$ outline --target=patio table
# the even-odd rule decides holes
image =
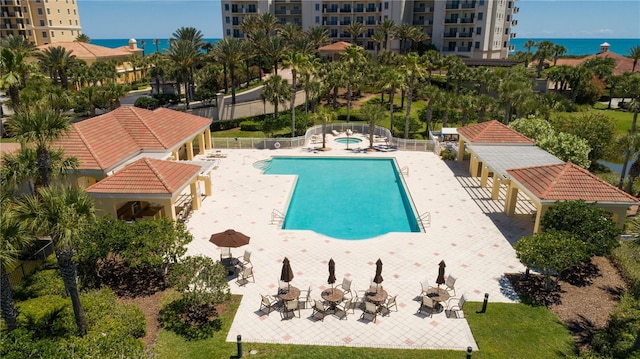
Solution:
[[[388,295],[388,293],[383,289],[382,288],[370,287],[368,291],[365,294],[365,298],[369,301],[376,304],[377,305],[379,305],[387,299]]]
[[[450,298],[450,294],[444,289],[434,287],[428,289],[426,295],[432,299],[436,304],[436,306],[444,307],[439,303],[447,301]]]
[[[298,299],[300,294],[300,289],[297,288],[292,286],[289,286],[287,291],[285,292],[280,292],[278,295],[279,298],[285,301],[288,301]]]
[[[325,300],[330,303],[328,310],[334,311],[335,313],[336,305],[338,304],[343,300],[344,296],[344,294],[340,289],[336,288],[330,288],[325,290],[321,293],[321,297]]]

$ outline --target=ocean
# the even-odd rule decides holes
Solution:
[[[97,45],[110,48],[116,48],[124,46],[128,46],[129,39],[91,39],[91,44]],[[139,48],[142,48],[141,44],[141,40],[145,41],[144,49],[145,51],[145,56],[156,52],[156,47],[153,43],[154,39],[148,39],[136,39]],[[168,39],[164,38],[165,39],[159,39],[158,50],[162,54],[169,46]],[[215,38],[208,38],[203,40],[214,44],[221,39]]]
[[[611,45],[609,51],[622,55],[628,55],[629,49],[640,45],[640,39],[626,39],[586,38],[554,38],[550,39],[538,38],[518,38],[510,40],[510,44],[515,46],[515,51],[528,51],[522,46],[526,41],[531,40],[535,41],[536,43],[543,40],[547,40],[555,44],[563,45],[567,50],[566,55],[587,55],[594,54],[599,52],[600,44],[606,42]],[[531,50],[535,52],[535,48]]]

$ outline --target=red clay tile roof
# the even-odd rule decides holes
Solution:
[[[327,52],[336,51],[343,51],[348,47],[352,45],[351,43],[342,41],[339,41],[328,45],[326,45],[319,48],[318,47],[318,51],[329,51]]]
[[[102,170],[108,169],[144,150],[170,150],[178,146],[190,137],[206,128],[211,123],[210,119],[163,108],[154,111],[133,107],[123,106],[113,111],[72,125],[70,131],[56,142],[57,146],[64,148],[66,155],[77,157],[80,161],[79,169]]]
[[[106,59],[122,57],[126,57],[136,53],[141,53],[142,49],[131,50],[126,47],[122,47],[115,49],[82,42],[72,42],[59,42],[37,46],[37,49],[42,50],[52,47],[63,47],[68,51],[72,51],[72,55],[74,55],[79,59],[85,60]]]
[[[199,165],[187,164],[175,161],[169,161],[147,158],[143,158],[125,167],[125,168],[87,188],[86,192],[91,193],[128,194],[167,194],[172,195],[179,191],[183,185],[192,179],[202,169]]]
[[[597,57],[601,58],[605,58],[609,57],[614,59],[616,63],[613,73],[616,75],[621,75],[627,72],[631,72],[633,68],[633,60],[629,58],[619,54],[608,51],[591,55],[578,59],[558,59],[556,65],[558,66],[560,65],[577,66],[584,62]],[[636,69],[640,69],[637,65]]]
[[[553,201],[562,200],[583,200],[589,202],[593,201],[610,203],[614,202],[631,204],[640,202],[636,198],[603,181],[586,170],[572,163],[540,166],[506,170],[512,177],[540,199]]]
[[[490,121],[464,127],[458,128],[458,133],[464,137],[468,141],[472,143],[493,143],[491,144],[501,143],[534,144],[535,141],[525,136],[496,120]]]

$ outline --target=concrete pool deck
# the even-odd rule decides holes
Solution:
[[[468,162],[441,161],[433,152],[354,152],[346,150],[346,146],[329,140],[331,151],[311,151],[307,148],[268,150],[222,150],[228,157],[220,159],[219,166],[213,173],[213,195],[204,199],[202,208],[191,215],[186,225],[195,238],[189,246],[188,255],[200,254],[219,259],[219,249],[208,241],[210,234],[233,228],[252,237],[249,245],[232,250],[234,256],[240,257],[245,249],[252,251],[251,259],[256,281],[240,287],[233,278],[229,283],[232,293],[244,295],[226,341],[235,341],[239,333],[245,342],[422,349],[442,349],[465,350],[469,346],[478,349],[466,320],[449,318],[442,312],[429,316],[417,314],[420,282],[425,279],[433,286],[438,273],[438,262],[446,261],[446,274],[457,277],[456,292],[458,297],[464,293],[472,301],[482,301],[486,292],[490,302],[510,302],[518,301],[503,274],[524,271],[511,245],[524,235],[532,234],[533,221],[526,201],[518,201],[517,217],[507,217],[502,211],[504,202],[490,200],[490,188],[480,188],[479,179],[468,177]],[[430,212],[431,223],[424,233],[391,233],[372,239],[351,241],[334,239],[309,231],[281,230],[279,225],[271,224],[273,209],[284,213],[294,184],[293,175],[265,175],[252,164],[272,156],[314,156],[395,157],[400,168],[407,166],[409,172],[404,177],[418,213]],[[323,322],[311,318],[312,309],[302,309],[300,318],[283,320],[277,311],[268,316],[259,310],[260,294],[276,295],[282,260],[285,256],[289,258],[295,277],[290,284],[305,291],[311,286],[312,298],[319,299],[323,289],[329,287],[327,263],[332,257],[336,264],[337,286],[345,276],[353,281],[352,288],[361,291],[367,288],[375,273],[375,262],[379,257],[383,263],[383,286],[390,295],[397,295],[398,311],[386,316],[378,316],[376,323],[360,320],[361,310],[357,309],[346,320],[328,315]],[[319,202],[344,198],[337,193],[335,198],[317,198]],[[379,203],[380,210],[385,211],[384,203]],[[251,350],[251,344],[245,344],[245,350]]]

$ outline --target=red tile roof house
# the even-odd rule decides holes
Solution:
[[[211,172],[214,162],[194,162],[194,140],[198,139],[200,155],[211,147],[210,119],[163,108],[152,111],[134,107],[121,107],[113,111],[72,125],[69,131],[52,146],[64,148],[65,154],[79,159],[78,171],[69,179],[84,188],[95,201],[98,214],[111,214],[113,218],[126,219],[164,217],[178,219],[183,207],[187,206],[196,210],[200,208],[202,187],[205,195],[211,195]],[[188,185],[190,189],[190,196],[181,194]]]
[[[613,219],[622,227],[626,218],[626,212],[629,207],[640,204],[638,199],[601,180],[584,169],[572,163],[566,163],[536,146],[534,141],[498,121],[495,120],[459,128],[458,161],[462,161],[465,144],[471,155],[469,171],[472,177],[481,177],[480,183],[481,187],[486,187],[489,176],[493,177],[492,200],[498,200],[501,186],[507,185],[504,212],[510,216],[515,214],[518,192],[525,194],[536,207],[534,233],[540,232],[540,220],[547,209],[558,201],[571,200],[581,200],[594,203],[613,214]]]

